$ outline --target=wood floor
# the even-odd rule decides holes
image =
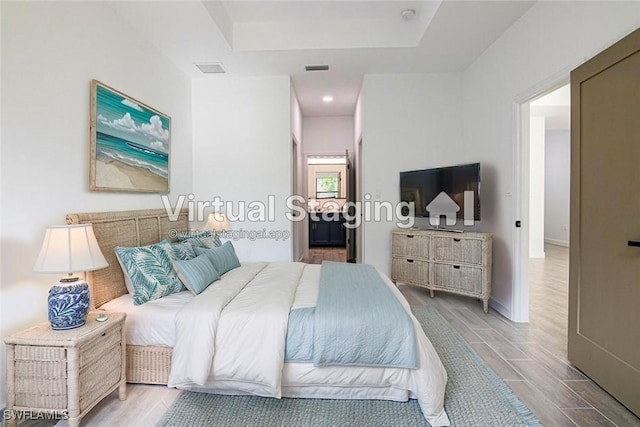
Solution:
[[[427,290],[401,285],[400,289],[411,305],[434,305],[438,310],[485,361],[515,392],[545,426],[640,426],[640,420],[567,362],[566,357],[568,249],[555,246],[546,246],[547,259],[530,260],[531,290],[531,311],[529,324],[514,324],[493,311],[483,314],[481,302],[468,298],[437,292],[435,298],[430,298]],[[143,427],[154,426],[181,391],[162,386],[142,385],[128,385],[128,399],[120,403],[116,392],[105,399],[83,419],[82,426],[110,427],[114,425]],[[317,249],[309,261],[319,262],[336,257],[336,251],[329,249]],[[54,422],[22,422],[20,426],[51,426]],[[67,426],[63,420],[58,426]]]
[[[308,256],[303,259],[304,262],[311,264],[321,264],[323,260],[330,261],[342,262],[346,262],[347,256],[346,252],[346,248],[342,247],[330,247],[326,248],[309,248],[309,252]]]
[[[487,314],[483,314],[481,302],[474,299],[437,292],[435,298],[431,299],[427,290],[415,287],[400,286],[401,290],[411,305],[434,305],[485,361],[515,392],[545,426],[640,426],[640,420],[605,392],[568,363],[566,347],[567,337],[568,248],[547,245],[545,259],[531,259],[530,264],[530,321],[527,325],[513,323],[492,310]]]

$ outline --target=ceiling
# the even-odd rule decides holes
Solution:
[[[509,27],[533,5],[533,1],[514,0],[483,1],[433,0],[428,1],[342,0],[315,0],[209,1],[182,0],[178,1],[114,1],[109,5],[146,39],[188,75],[195,79],[224,78],[220,75],[204,75],[193,63],[222,63],[227,76],[261,76],[290,75],[304,116],[343,115],[353,114],[363,75],[386,73],[431,73],[463,71]],[[330,71],[305,72],[305,65],[330,64]],[[406,20],[401,15],[403,10],[415,10],[415,18]],[[334,99],[330,104],[322,101],[323,95],[332,95]]]

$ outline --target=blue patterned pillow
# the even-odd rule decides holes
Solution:
[[[231,242],[227,241],[222,246],[208,249],[200,248],[196,247],[195,250],[198,255],[205,254],[207,255],[217,272],[221,275],[235,268],[240,267],[240,263],[236,255],[235,251]]]
[[[215,269],[209,258],[206,254],[201,254],[195,258],[188,260],[177,260],[172,263],[179,278],[189,291],[197,295],[206,289],[210,284],[219,279],[219,274]]]
[[[149,245],[151,246],[139,247],[115,247],[114,249],[124,271],[124,275],[129,275],[134,292],[133,296],[134,304],[139,305],[182,290],[183,286],[173,269],[170,257],[160,244]]]
[[[135,290],[132,283],[131,278],[120,257],[117,251],[116,252],[116,257],[123,272],[124,279],[125,283],[125,285],[129,294],[133,296],[135,294]],[[156,245],[166,243],[170,243],[169,240],[164,240],[156,244],[153,245]]]
[[[166,251],[171,260],[187,260],[195,258],[197,256],[195,252],[192,244],[189,240],[177,243],[171,243],[166,240],[158,244],[162,249]]]
[[[194,247],[209,248],[219,247],[223,245],[220,239],[216,234],[209,231],[202,231],[200,232],[193,232],[180,234],[179,233],[177,237],[179,241],[189,241]]]

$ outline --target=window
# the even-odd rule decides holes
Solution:
[[[339,198],[340,196],[340,172],[316,172],[316,199]]]

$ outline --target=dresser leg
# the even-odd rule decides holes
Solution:
[[[488,313],[489,308],[488,305],[488,300],[484,299],[486,300],[483,300],[483,308],[485,313]]]
[[[126,388],[126,382],[123,382],[118,388],[118,396],[120,401],[125,401],[127,397]]]
[[[433,298],[435,297],[434,291],[430,289],[429,292],[430,290],[430,297]]]

